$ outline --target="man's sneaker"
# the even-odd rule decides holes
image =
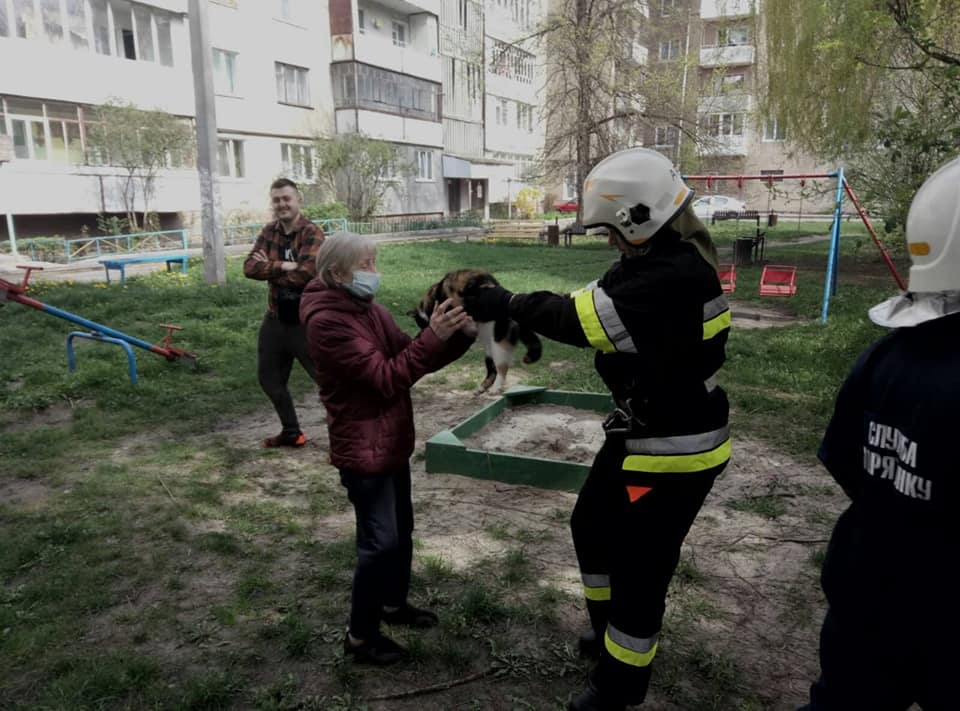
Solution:
[[[347,657],[352,656],[355,663],[364,663],[385,666],[398,662],[407,656],[407,650],[392,640],[382,635],[365,641],[358,645],[352,644],[348,633],[344,640],[344,652]]]
[[[580,635],[578,642],[578,648],[579,658],[598,660],[601,654],[602,644],[595,631],[591,628]]]
[[[391,625],[396,625],[422,629],[433,627],[437,625],[439,620],[436,614],[428,610],[418,608],[405,602],[399,609],[391,612],[383,611],[381,616],[381,620]]]
[[[285,447],[298,448],[304,446],[306,442],[305,436],[302,432],[294,433],[285,433],[281,432],[280,434],[263,440],[263,448]]]

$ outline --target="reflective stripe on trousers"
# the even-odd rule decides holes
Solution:
[[[623,470],[628,471],[659,473],[693,473],[707,470],[723,464],[730,459],[731,445],[729,426],[703,433],[676,436],[627,439],[625,444],[628,454],[623,462]]]
[[[608,601],[611,599],[610,586],[610,579],[608,575],[594,574],[584,574],[581,576],[584,589],[584,595],[587,600],[598,601]]]
[[[641,638],[630,636],[619,630],[611,624],[608,624],[605,636],[605,647],[612,657],[626,664],[636,667],[645,667],[649,665],[655,656],[658,645],[658,634],[648,638]]]

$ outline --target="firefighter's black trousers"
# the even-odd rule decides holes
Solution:
[[[592,682],[604,699],[614,703],[639,704],[645,699],[665,607],[667,589],[679,560],[681,545],[715,480],[725,463],[694,475],[661,474],[638,478],[636,474],[624,472],[622,467],[626,452],[622,442],[609,437],[595,459],[572,514],[571,527],[592,625],[599,639],[603,641],[600,661],[591,675]],[[648,489],[632,502],[627,483],[644,486],[633,490],[633,497]]]
[[[940,550],[935,542],[915,539],[905,546],[894,521],[882,529],[862,525],[854,510],[843,513],[832,535],[822,573],[822,583],[829,607],[820,635],[820,677],[812,686],[808,711],[905,711],[915,703],[925,711],[946,711],[960,708],[960,682],[956,679],[960,663],[960,616],[955,585],[950,584],[952,561],[933,552]]]

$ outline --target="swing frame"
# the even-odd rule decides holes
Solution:
[[[836,296],[839,260],[840,229],[844,196],[848,197],[856,210],[858,215],[880,252],[900,291],[906,291],[906,286],[846,178],[842,166],[834,172],[826,173],[786,174],[768,175],[683,175],[684,181],[705,181],[708,187],[715,181],[724,180],[732,180],[737,182],[738,188],[742,189],[744,181],[751,180],[765,182],[771,189],[774,182],[789,180],[836,179],[836,188],[830,244],[821,313],[821,322],[825,324],[828,318],[831,295]]]

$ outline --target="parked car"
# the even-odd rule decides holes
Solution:
[[[578,205],[577,200],[570,200],[559,202],[554,204],[554,210],[561,212],[570,212],[574,213],[578,210]]]
[[[702,219],[710,219],[716,211],[732,211],[741,212],[748,209],[744,202],[735,198],[721,195],[708,195],[695,200],[692,205],[696,216]]]

